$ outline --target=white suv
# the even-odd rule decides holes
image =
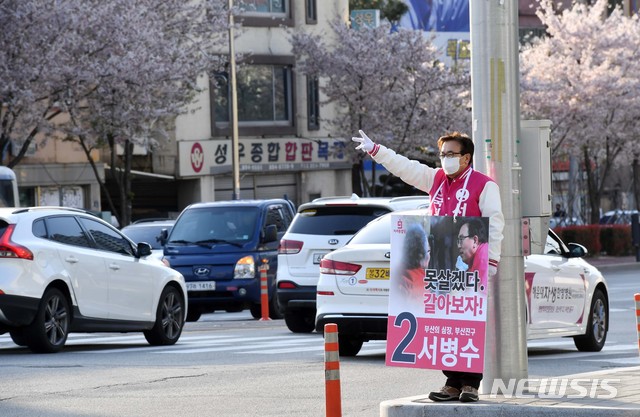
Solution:
[[[59,351],[63,348],[69,332],[142,332],[151,345],[173,345],[180,337],[187,313],[185,281],[182,275],[151,256],[151,246],[147,243],[135,244],[114,227],[89,213],[81,210],[58,207],[38,207],[34,208],[0,208],[0,334],[9,332],[16,345],[29,347],[32,351],[46,353]]]
[[[319,264],[324,255],[345,245],[355,233],[372,220],[392,211],[427,208],[429,204],[429,196],[385,197],[371,197],[361,198],[354,194],[350,197],[329,197],[319,198],[300,206],[294,219],[281,240],[278,251],[277,290],[278,301],[284,310],[284,317],[287,327],[294,333],[311,333],[315,327],[316,301],[316,287],[319,277]]]

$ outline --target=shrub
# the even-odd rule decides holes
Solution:
[[[600,231],[600,239],[602,247],[602,252],[612,256],[623,256],[631,254],[632,243],[631,234],[631,225],[602,225]]]
[[[600,229],[600,225],[586,225],[582,226],[568,226],[555,228],[554,230],[565,243],[577,243],[586,247],[590,255],[596,255],[601,252]]]
[[[554,228],[553,230],[558,234],[565,243],[573,242],[581,244],[587,248],[589,255],[594,256],[600,254],[604,254],[612,256],[623,256],[631,254],[632,245],[631,238],[631,230],[630,225],[587,225],[583,226],[571,226]]]

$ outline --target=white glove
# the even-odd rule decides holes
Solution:
[[[362,150],[366,152],[370,152],[373,150],[374,146],[374,142],[370,140],[370,138],[361,130],[359,130],[359,135],[360,133],[361,137],[352,137],[352,141],[361,143],[354,149],[358,150]]]
[[[492,265],[489,265],[488,268],[488,272],[489,276],[495,276],[497,272],[497,267]]]

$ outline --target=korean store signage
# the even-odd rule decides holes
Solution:
[[[269,139],[258,138],[254,139],[240,139],[239,144],[240,172],[265,172],[315,170],[349,168],[351,164],[344,148],[344,140],[332,138],[312,139],[290,138],[273,138]],[[230,139],[221,140],[179,141],[179,175],[183,177],[208,175],[231,172],[232,168],[232,143]]]

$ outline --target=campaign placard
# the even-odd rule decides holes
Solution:
[[[485,332],[487,308],[488,250],[488,218],[392,214],[389,310],[387,329],[386,365],[482,373],[484,364]]]

